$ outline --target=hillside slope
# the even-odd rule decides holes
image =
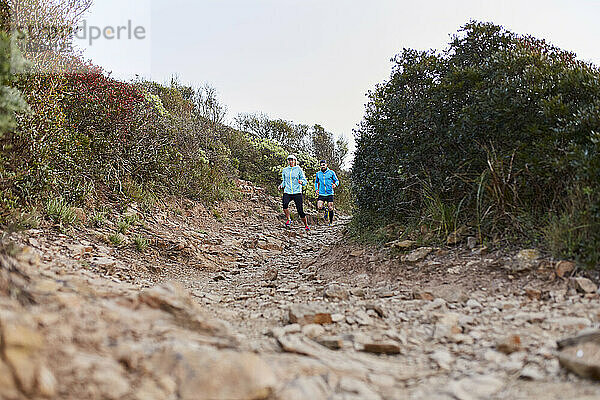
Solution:
[[[107,245],[106,235],[116,228],[118,215],[108,216],[104,229],[80,226],[63,235],[49,226],[13,234],[1,257],[0,295],[0,323],[3,338],[0,389],[3,398],[122,399],[268,399],[531,398],[548,399],[600,397],[600,385],[566,374],[554,356],[555,341],[599,322],[596,292],[585,295],[567,287],[568,280],[554,277],[556,264],[550,260],[521,261],[509,255],[459,249],[418,249],[405,255],[403,262],[385,250],[363,248],[345,241],[343,233],[348,219],[341,217],[332,228],[315,224],[309,235],[298,225],[286,231],[277,210],[278,201],[257,188],[243,183],[241,201],[224,203],[212,211],[192,201],[147,214],[130,205],[129,211],[139,218],[126,234],[128,239],[143,230],[151,239],[145,252],[136,252],[127,238],[119,247]],[[15,251],[14,242],[25,248]]]

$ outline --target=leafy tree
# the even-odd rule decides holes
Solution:
[[[256,137],[275,141],[291,151],[296,152],[309,150],[307,146],[309,126],[302,124],[296,124],[292,122],[281,119],[271,120],[269,116],[263,113],[257,113],[253,114],[239,114],[236,118],[236,122],[238,129],[250,133]]]
[[[341,169],[347,156],[349,151],[348,144],[348,140],[344,137],[340,136],[336,141],[333,154],[331,160],[331,164],[337,169]]]
[[[236,126],[238,130],[248,132],[253,135],[260,138],[270,139],[271,137],[269,119],[268,115],[263,113],[245,114],[242,113],[237,115],[235,119]]]
[[[348,143],[346,139],[340,138],[335,142],[333,138],[333,134],[325,130],[321,125],[315,124],[312,128],[307,125],[302,124],[298,124],[280,119],[272,120],[265,113],[257,113],[255,114],[241,114],[236,117],[236,122],[238,129],[250,133],[254,136],[259,138],[272,140],[289,150],[293,152],[306,152],[318,159],[326,159],[332,168],[337,169],[341,168],[344,159],[348,152]]]
[[[311,149],[314,155],[319,159],[325,159],[329,161],[331,160],[335,150],[335,147],[333,139],[333,135],[325,130],[321,125],[315,124],[310,134],[311,144]]]

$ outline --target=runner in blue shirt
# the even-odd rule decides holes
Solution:
[[[303,204],[302,187],[307,184],[309,184],[301,167],[297,166],[297,159],[294,154],[290,154],[287,159],[288,163],[288,167],[285,167],[282,172],[282,182],[279,186],[279,189],[284,191],[282,200],[283,210],[286,217],[286,221],[285,225],[289,228],[291,224],[290,218],[289,203],[294,200],[299,216],[305,225],[305,229],[308,233],[309,229],[306,216],[303,210]]]
[[[324,217],[327,221],[329,217],[329,226],[333,225],[334,207],[334,189],[339,185],[339,181],[334,171],[328,169],[328,164],[326,160],[320,160],[320,170],[317,172],[315,180],[315,189],[318,194],[317,207],[319,211],[323,209],[324,202],[328,202],[328,209],[326,209]]]

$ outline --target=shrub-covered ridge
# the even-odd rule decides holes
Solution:
[[[600,218],[598,133],[600,129],[600,75],[597,67],[578,60],[573,53],[561,50],[533,37],[514,34],[494,24],[471,22],[463,27],[453,39],[447,49],[441,52],[406,49],[395,57],[391,78],[370,92],[365,118],[356,134],[358,147],[353,172],[358,204],[357,226],[372,226],[397,221],[403,228],[421,226],[421,230],[445,235],[465,225],[482,240],[512,238],[518,241],[542,244],[562,256],[575,256],[591,266],[600,262]]]

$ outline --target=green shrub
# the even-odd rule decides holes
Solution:
[[[120,233],[117,232],[110,234],[108,237],[109,242],[113,245],[115,246],[119,246],[123,244],[125,240],[125,236],[124,236]]]
[[[138,224],[140,221],[140,219],[138,215],[134,213],[132,214],[127,214],[123,216],[123,220],[125,220],[130,226],[134,226]]]
[[[125,234],[130,230],[131,226],[131,225],[128,221],[124,219],[120,219],[117,223],[117,227],[119,232],[123,234]]]
[[[365,117],[357,133],[357,148],[352,174],[357,200],[357,221],[367,226],[396,222],[408,227],[424,226],[443,235],[462,225],[472,226],[482,239],[507,239],[535,245],[550,246],[564,256],[575,257],[591,266],[598,263],[598,256],[591,256],[600,245],[597,234],[600,219],[595,212],[598,208],[598,196],[589,195],[585,201],[574,200],[578,193],[599,193],[598,133],[600,129],[600,74],[597,67],[578,60],[573,53],[561,50],[533,37],[515,34],[493,24],[470,22],[454,36],[448,48],[441,52],[406,49],[395,57],[391,78],[370,92]],[[577,238],[547,233],[557,231],[577,233]],[[545,238],[538,232],[548,224]],[[560,241],[573,243],[563,247]]]
[[[125,234],[133,227],[138,224],[140,220],[137,214],[126,214],[119,219],[117,223],[117,228],[120,233]]]
[[[574,257],[585,265],[591,267],[600,265],[600,247],[596,244],[600,243],[600,192],[581,191],[576,193],[571,193],[568,199],[570,203],[558,214],[551,216],[548,224],[543,229],[544,238],[553,254],[561,258]]]
[[[148,188],[144,188],[144,185],[136,182],[131,181],[127,181],[123,188],[125,195],[130,199],[134,201],[139,205],[142,210],[147,212],[151,210],[159,201],[157,195]]]
[[[145,237],[137,235],[133,237],[133,242],[137,251],[142,252],[143,252],[148,248],[149,244],[149,240]]]
[[[106,213],[101,211],[94,211],[91,216],[90,219],[90,224],[94,227],[102,227],[105,223]]]
[[[219,123],[220,117],[211,111],[207,113],[205,93],[205,88],[196,89],[182,85],[174,79],[169,87],[150,82],[140,82],[139,84],[143,91],[157,97],[168,114],[164,115],[165,131],[160,134],[170,138],[173,144],[173,151],[170,155],[167,173],[170,193],[184,196],[194,199],[211,202],[228,198],[234,189],[230,179],[236,174],[229,159],[230,151],[223,142],[224,132],[228,129]],[[213,93],[210,97],[210,102],[217,109],[222,110]]]
[[[18,68],[17,64],[22,64],[25,62],[20,53],[14,46],[8,35],[4,32],[0,30],[0,139],[8,132],[14,129],[16,125],[15,120],[15,113],[28,110],[28,106],[20,91],[13,87],[14,77],[11,71],[13,67]]]
[[[74,208],[69,205],[66,200],[61,197],[55,197],[49,199],[46,204],[46,214],[53,222],[62,226],[68,226],[74,224],[76,220],[76,214]]]

